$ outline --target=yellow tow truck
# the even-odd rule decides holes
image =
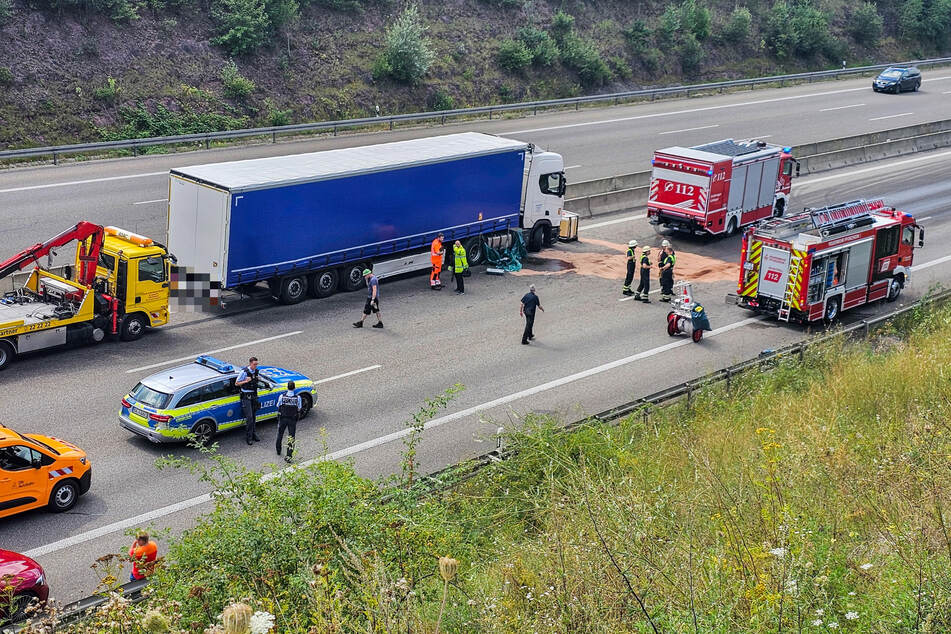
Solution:
[[[35,264],[27,279],[0,295],[0,371],[7,367],[20,354],[53,347],[103,341],[106,335],[118,335],[124,342],[139,339],[148,327],[155,327],[168,323],[170,262],[175,260],[164,246],[146,237],[113,227],[104,227],[84,221],[43,243],[38,243],[0,264],[0,280]],[[55,249],[76,240],[75,279],[72,265],[65,267],[60,275],[40,266],[40,257],[51,257]]]

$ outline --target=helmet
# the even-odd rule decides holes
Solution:
[[[642,248],[642,253],[646,255],[650,253],[650,249],[651,250],[649,246],[646,246]]]
[[[635,240],[631,240],[628,242],[628,246],[632,248],[636,247],[638,246],[638,242]]]
[[[669,241],[665,239],[662,242],[661,246],[664,248],[669,247],[671,246]]]

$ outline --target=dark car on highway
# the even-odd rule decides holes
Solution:
[[[49,588],[44,571],[38,563],[29,557],[11,551],[0,549],[0,625],[9,622],[15,622],[22,619],[28,606],[34,601],[43,604],[48,600]]]
[[[890,67],[883,71],[879,75],[873,82],[872,87],[875,92],[891,92],[896,94],[906,90],[917,91],[921,84],[921,72],[915,67],[902,68],[894,67]]]

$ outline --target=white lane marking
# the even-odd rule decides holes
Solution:
[[[820,109],[819,112],[824,112],[833,111],[852,108],[865,106],[867,104],[861,103],[857,104],[854,104],[828,108]]]
[[[578,168],[582,166],[583,165],[572,165],[564,168],[566,170]]]
[[[894,118],[900,117],[907,116],[914,114],[913,112],[906,112],[892,115],[870,118],[869,121],[875,121]]]
[[[885,161],[879,165],[816,178],[806,177],[809,180],[803,181],[794,181],[793,186],[802,185],[807,185],[841,178],[852,177],[856,175],[866,173],[887,169],[892,169],[898,166],[936,159],[946,156],[951,155],[951,151],[941,152],[895,162]]]
[[[701,130],[719,127],[719,123],[710,125],[703,126],[677,130],[659,132],[658,135],[666,135],[692,131]]]
[[[267,342],[300,334],[304,331],[294,331],[279,335],[239,344],[199,353],[179,358],[156,363],[127,370],[125,373],[129,374],[181,362],[194,360],[197,356],[208,355],[223,352]]]
[[[164,199],[158,199],[146,201],[142,201],[131,203],[134,205],[153,204],[151,203],[167,202],[167,199],[163,198]]]
[[[618,301],[621,302],[630,301],[635,299],[634,296],[625,296],[627,297],[619,298]],[[660,293],[660,289],[656,289],[648,292],[650,293],[648,294],[653,294]]]
[[[951,254],[943,257],[924,263],[918,265],[914,265],[911,267],[912,271],[918,271],[926,269],[946,262],[951,261]]]
[[[163,175],[167,176],[169,171],[163,171],[159,172],[153,172],[120,176],[109,177],[47,184],[4,189],[0,189],[0,194],[49,188],[69,186],[129,179]]]
[[[378,369],[382,367],[382,365],[378,364],[348,372],[325,378],[315,381],[314,384],[321,384],[348,377],[362,373]]]
[[[945,91],[943,92],[941,93],[943,94],[951,94],[951,91]]]
[[[595,223],[590,225],[586,224],[579,227],[579,231],[582,231],[616,224],[645,218],[647,214],[641,214],[635,215],[612,220]]]
[[[931,219],[934,216],[929,216],[921,218],[916,218],[916,221],[919,222],[923,222]]]
[[[491,401],[431,420],[424,425],[424,430],[429,430],[483,411],[546,391],[687,345],[694,345],[690,338],[670,343],[623,358],[495,399]],[[146,525],[150,522],[167,515],[194,507],[212,500],[212,494],[204,494],[130,518],[122,520],[35,548],[24,553],[30,557],[38,557],[81,544],[125,529]],[[344,458],[402,438],[414,432],[411,428],[402,430],[342,449],[320,457],[302,462],[290,468],[304,468],[322,461]],[[738,321],[708,333],[707,337],[725,333],[762,320],[764,317],[755,317]],[[280,476],[281,470],[262,475],[262,480],[266,481]]]

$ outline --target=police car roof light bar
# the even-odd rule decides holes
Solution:
[[[213,357],[202,355],[196,358],[195,363],[211,368],[221,373],[229,373],[234,371],[234,366]]]

